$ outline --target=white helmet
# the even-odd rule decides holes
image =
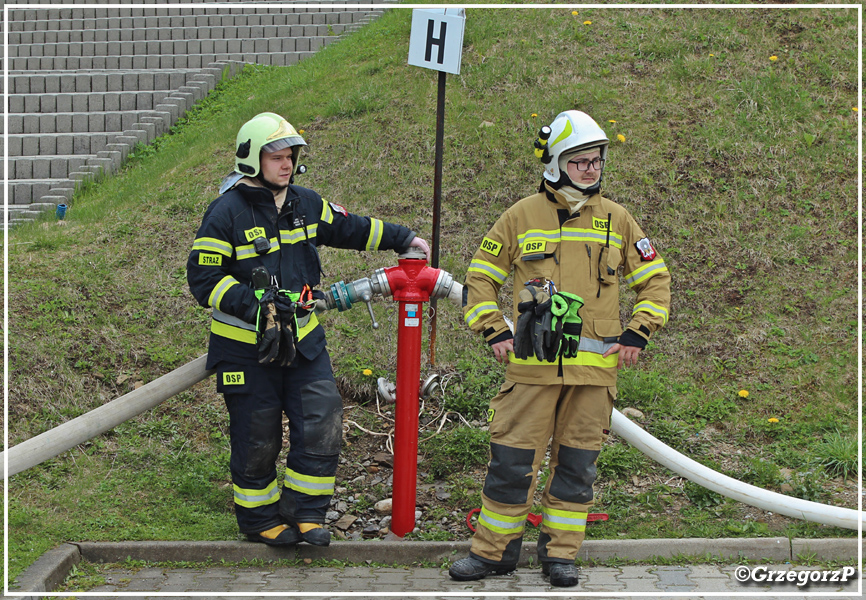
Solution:
[[[555,118],[549,127],[543,127],[535,144],[537,157],[540,158],[545,167],[544,174],[545,179],[559,186],[570,182],[568,175],[560,170],[560,157],[564,154],[573,154],[581,150],[599,147],[602,161],[606,159],[609,142],[608,137],[596,122],[588,114],[575,110],[570,110],[561,113]],[[598,183],[602,180],[600,176]]]

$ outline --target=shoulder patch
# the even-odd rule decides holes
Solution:
[[[329,204],[332,210],[341,214],[345,217],[346,216],[348,216],[348,212],[344,207],[333,202],[329,202]]]
[[[498,242],[487,237],[484,237],[481,244],[480,248],[486,252],[494,256],[498,257],[501,252],[503,246],[502,243]]]
[[[641,260],[646,261],[651,261],[656,258],[657,254],[649,239],[645,237],[635,243],[635,246],[641,256]]]
[[[222,266],[222,255],[218,254],[199,253],[199,260],[198,264],[204,266]]]

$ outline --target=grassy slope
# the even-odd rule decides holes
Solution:
[[[594,116],[614,140],[606,177],[607,195],[629,207],[665,258],[675,278],[672,322],[654,340],[639,369],[620,374],[621,405],[641,408],[647,429],[709,465],[720,466],[713,450],[720,439],[747,457],[763,457],[771,469],[745,459],[725,463],[736,475],[778,490],[780,468],[792,470],[800,493],[827,501],[805,475],[828,433],[856,436],[857,161],[856,14],[853,10],[580,10],[469,10],[461,76],[448,76],[442,226],[442,266],[461,280],[478,240],[506,206],[535,189],[541,173],[530,147],[538,128],[561,110],[578,107]],[[230,149],[239,124],[260,111],[278,111],[306,132],[309,172],[298,180],[352,210],[403,223],[430,238],[436,74],[406,65],[410,12],[396,9],[371,26],[295,68],[254,68],[225,88],[183,128],[134,160],[118,175],[75,196],[65,228],[48,223],[19,228],[9,235],[9,440],[12,445],[93,408],[206,352],[207,311],[196,306],[185,285],[184,261],[201,216],[232,160]],[[225,413],[211,380],[99,438],[10,480],[10,575],[15,576],[47,548],[69,539],[228,539],[236,534],[229,504]],[[393,374],[396,335],[393,303],[375,304],[384,329],[372,334],[364,309],[326,316],[333,359],[347,396],[360,399],[372,386],[360,371],[368,366],[377,375]],[[479,413],[496,386],[498,369],[481,343],[464,329],[456,309],[440,303],[437,371],[453,374],[464,411]],[[618,531],[653,535],[631,517],[628,495],[615,481],[648,464],[617,445],[600,471],[610,477],[608,512],[620,509]],[[393,262],[393,255],[323,251],[327,282],[356,279]],[[696,510],[719,504],[692,491]],[[623,316],[628,316],[632,296],[624,290]],[[684,528],[667,534],[693,535],[706,530]],[[840,534],[813,526],[811,535]]]

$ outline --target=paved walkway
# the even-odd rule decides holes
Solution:
[[[652,597],[675,598],[684,593],[696,598],[708,593],[731,597],[735,594],[753,594],[767,600],[772,592],[822,594],[811,598],[840,598],[838,592],[850,592],[849,598],[858,597],[859,573],[846,583],[813,583],[801,588],[795,583],[763,584],[759,583],[743,584],[736,580],[736,565],[713,566],[698,565],[693,566],[651,566],[585,567],[581,569],[579,586],[568,590],[552,587],[538,568],[520,568],[511,575],[490,577],[476,582],[455,582],[448,577],[446,568],[333,567],[213,567],[197,569],[145,568],[140,570],[112,569],[103,571],[107,583],[89,591],[107,594],[122,592],[156,592],[169,593],[209,592],[217,594],[227,592],[252,594],[231,598],[263,598],[252,593],[257,592],[297,597],[305,593],[332,594],[325,597],[336,598],[345,593],[356,593],[351,597],[375,599],[386,595],[408,597],[418,594],[432,594],[436,597],[475,598],[489,596],[500,598],[513,597],[542,599],[557,595],[572,596],[593,593],[593,597],[610,598],[641,592]],[[774,570],[786,576],[792,565],[780,564],[750,567],[760,577]],[[130,596],[112,596],[105,597],[129,600]],[[175,596],[158,596],[164,600]],[[144,595],[139,598],[158,598]]]
[[[325,548],[302,545],[283,549],[237,541],[213,542],[83,542],[64,544],[45,553],[17,579],[16,593],[33,593],[23,598],[43,598],[42,592],[57,590],[76,569],[84,578],[69,580],[69,593],[85,591],[103,598],[136,599],[192,597],[248,599],[273,597],[366,598],[398,597],[475,598],[628,597],[681,598],[724,597],[774,599],[809,594],[809,598],[857,598],[862,588],[861,573],[848,565],[831,570],[825,567],[792,565],[806,557],[825,564],[855,565],[861,548],[857,538],[812,540],[783,538],[688,539],[588,540],[582,545],[580,559],[585,566],[580,568],[580,584],[572,589],[553,588],[535,564],[535,543],[524,542],[516,571],[509,575],[493,576],[474,582],[453,582],[446,571],[451,562],[468,554],[468,541],[441,542],[390,541],[336,542]],[[712,564],[689,564],[688,556],[717,558]],[[96,579],[84,564],[99,565]]]

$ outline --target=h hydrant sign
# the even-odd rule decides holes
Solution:
[[[460,74],[463,38],[465,26],[465,9],[413,9],[408,64],[454,74]]]

